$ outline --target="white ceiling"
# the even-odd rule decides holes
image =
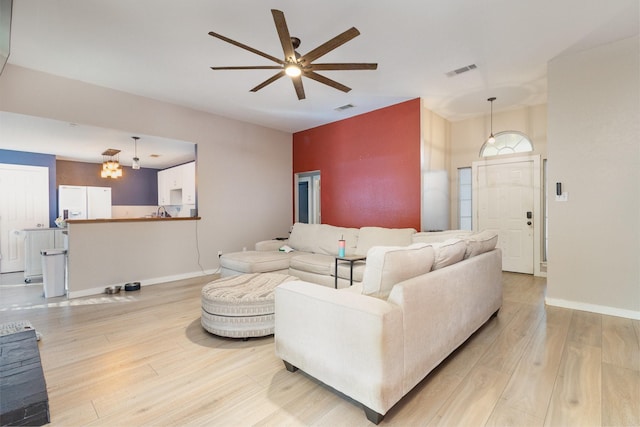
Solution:
[[[55,155],[61,160],[81,161],[91,163],[101,163],[103,159],[102,153],[109,148],[120,149],[119,160],[122,165],[131,166],[133,157],[137,154],[142,168],[162,169],[195,160],[195,147],[194,143],[139,134],[131,134],[118,130],[102,128],[67,122],[0,111],[0,148],[9,150],[41,153]],[[132,135],[140,138],[135,145]]]
[[[546,63],[563,52],[579,50],[638,34],[639,0],[433,0],[327,0],[310,3],[298,0],[250,0],[234,1],[212,0],[15,0],[9,63],[290,132],[303,130],[418,97],[423,98],[425,106],[448,120],[456,121],[488,113],[488,97],[495,95],[494,112],[546,102]],[[213,71],[209,66],[274,65],[271,61],[207,35],[213,31],[277,57],[284,57],[269,9],[283,10],[291,34],[303,40],[298,52],[305,53],[355,25],[362,34],[314,62],[378,62],[377,71],[328,71],[319,73],[353,88],[348,94],[303,78],[307,99],[299,101],[290,80],[285,77],[253,94],[248,90],[275,74],[273,70]],[[474,63],[478,69],[449,78],[444,73]],[[338,113],[335,108],[351,103],[356,107]]]

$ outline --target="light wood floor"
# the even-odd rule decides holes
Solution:
[[[218,338],[205,332],[200,325],[200,291],[205,279],[144,287],[141,291],[70,300],[42,298],[42,285],[12,285],[0,280],[0,322],[29,319],[43,336],[39,346],[49,394],[52,426],[157,426],[197,425],[218,426],[279,425],[370,426],[360,406],[301,372],[289,373],[274,353],[272,337],[242,341]],[[467,426],[605,426],[640,425],[640,321],[544,306],[545,280],[524,275],[504,273],[504,304],[497,318],[490,321],[390,411],[381,425],[406,426],[422,425]]]

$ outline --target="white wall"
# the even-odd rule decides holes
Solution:
[[[0,77],[0,110],[125,131],[134,134],[139,133],[194,142],[197,146],[197,184],[199,217],[196,240],[195,232],[173,237],[168,242],[160,232],[149,237],[148,246],[161,245],[173,253],[173,264],[165,271],[165,275],[177,275],[191,272],[195,265],[193,251],[172,250],[172,247],[198,246],[202,265],[207,271],[218,267],[217,250],[228,252],[252,247],[256,241],[287,234],[292,223],[292,138],[291,134],[229,119],[223,117],[40,72],[8,64]],[[108,276],[112,265],[102,271],[92,271],[94,276]],[[128,251],[127,244],[113,250]],[[129,255],[132,262],[137,258],[133,250]]]
[[[561,182],[568,195],[568,202],[549,201],[549,246],[547,300],[548,304],[640,319],[640,38],[634,37],[585,51],[558,57],[548,64],[548,107],[549,121],[548,132],[549,184],[555,191],[555,182]]]

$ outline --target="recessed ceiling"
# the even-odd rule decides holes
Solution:
[[[206,0],[62,0],[14,1],[12,49],[8,63],[290,132],[303,130],[421,96],[426,107],[452,122],[487,113],[487,97],[496,95],[495,111],[546,103],[546,63],[566,51],[582,49],[638,34],[638,0],[569,0],[555,1],[463,0],[441,1],[407,0],[400,3],[380,0],[330,0],[319,2],[246,0],[240,1]],[[362,34],[322,58],[327,62],[378,62],[377,71],[331,71],[324,74],[352,88],[351,92],[343,93],[313,81],[305,81],[306,100],[299,101],[286,77],[253,94],[248,90],[272,75],[270,70],[232,71],[211,71],[210,66],[273,64],[266,59],[209,36],[210,30],[278,57],[283,54],[269,9],[283,10],[291,35],[303,40],[299,50],[303,54],[354,25]],[[478,68],[449,78],[447,72],[473,64]],[[344,110],[337,108],[349,104],[355,107]]]

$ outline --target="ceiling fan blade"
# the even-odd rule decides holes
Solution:
[[[242,70],[273,69],[282,69],[282,66],[226,66],[224,67],[209,67],[213,70]]]
[[[315,64],[315,63],[308,66],[313,70],[376,70],[378,63],[333,63]]]
[[[285,75],[285,71],[283,70],[273,76],[250,90],[252,92],[256,92],[261,89],[277,80]]]
[[[286,64],[283,60],[274,57],[268,54],[255,49],[236,41],[221,35],[214,32],[209,32],[208,34],[213,37],[217,38],[231,44],[246,50],[280,64]]]
[[[316,73],[312,71],[304,72],[304,76],[312,79],[329,86],[344,92],[348,92],[352,89],[344,85],[333,80]]]
[[[358,30],[354,27],[353,27],[321,45],[299,58],[299,61],[302,62],[309,63],[331,51],[354,38],[360,34]]]
[[[292,80],[298,99],[301,100],[306,98],[302,82],[302,80],[301,76],[296,76],[298,77],[292,77]]]
[[[278,10],[273,9],[271,10],[276,28],[283,50],[285,56],[285,60],[290,60],[295,61],[296,57],[290,34],[286,22],[283,12]]]

